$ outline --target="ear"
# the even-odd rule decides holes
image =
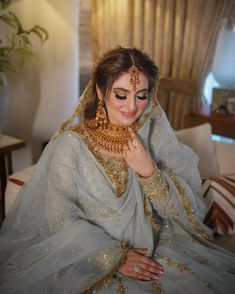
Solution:
[[[101,90],[97,84],[96,85],[96,89],[99,100],[102,100],[103,98],[103,94]]]

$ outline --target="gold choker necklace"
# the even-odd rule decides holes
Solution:
[[[84,139],[84,140],[88,145],[91,150],[98,151],[99,149],[104,150],[110,153],[119,154],[123,154],[123,148],[128,142],[131,138],[128,128],[128,126],[119,125],[115,125],[108,122],[104,127],[98,125],[95,119],[84,122],[73,129],[77,131]],[[136,121],[131,127],[134,132],[137,132],[150,117],[152,113],[146,113],[141,121]]]
[[[81,128],[81,132],[85,139],[92,148],[97,150],[101,149],[111,153],[119,154],[123,153],[123,147],[127,144],[129,139],[131,139],[130,134],[128,130],[128,126],[116,125],[108,123],[104,128],[97,126],[96,121],[92,120],[93,121],[86,122]],[[136,132],[137,130],[136,123],[130,127]]]

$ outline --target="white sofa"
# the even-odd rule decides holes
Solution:
[[[212,132],[210,123],[207,123],[202,125],[177,131],[176,135],[180,141],[193,149],[199,158],[198,166],[200,174],[203,179],[203,186],[204,198],[208,208],[208,212],[205,221],[205,223],[211,227],[213,227],[216,233],[215,243],[234,252],[235,252],[235,170],[235,144],[231,144],[212,140]]]
[[[213,177],[221,175],[235,174],[235,144],[226,143],[212,140],[212,131],[210,123],[207,123],[194,127],[177,131],[176,130],[176,135],[179,141],[187,145],[192,148],[199,158],[199,162],[198,166],[201,177],[204,178]]]
[[[195,127],[182,130],[176,132],[176,135],[181,142],[191,147],[199,157],[199,171],[202,177],[203,178],[207,179],[203,184],[205,195],[205,200],[208,206],[207,223],[215,227],[215,229],[223,236],[215,237],[215,243],[235,252],[235,229],[234,225],[235,221],[234,201],[235,197],[235,144],[230,144],[213,141],[211,137],[211,127],[209,123]],[[5,197],[5,213],[7,214],[8,211],[23,183],[29,180],[35,167],[36,166],[32,166],[14,174],[9,177]],[[223,219],[218,221],[217,220],[221,215]],[[231,189],[226,190],[229,185]],[[225,187],[221,184],[225,183]],[[228,195],[224,195],[227,193],[231,193]],[[230,197],[229,201],[226,200]]]

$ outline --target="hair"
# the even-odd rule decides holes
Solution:
[[[91,119],[95,117],[99,99],[97,94],[96,85],[99,87],[104,96],[107,96],[115,80],[119,78],[122,73],[127,73],[130,67],[134,65],[148,78],[149,82],[149,92],[152,92],[156,90],[156,83],[158,79],[159,72],[157,67],[148,55],[139,50],[135,48],[126,48],[118,47],[109,51],[103,55],[95,68],[93,72],[92,89],[91,93],[92,97],[89,103],[85,109],[85,119]]]

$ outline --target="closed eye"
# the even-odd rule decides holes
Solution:
[[[124,95],[125,96],[119,95],[116,93],[115,92],[115,97],[118,99],[122,100],[126,99],[126,96]]]
[[[146,95],[142,96],[138,96],[136,97],[141,100],[145,100],[149,97]]]

